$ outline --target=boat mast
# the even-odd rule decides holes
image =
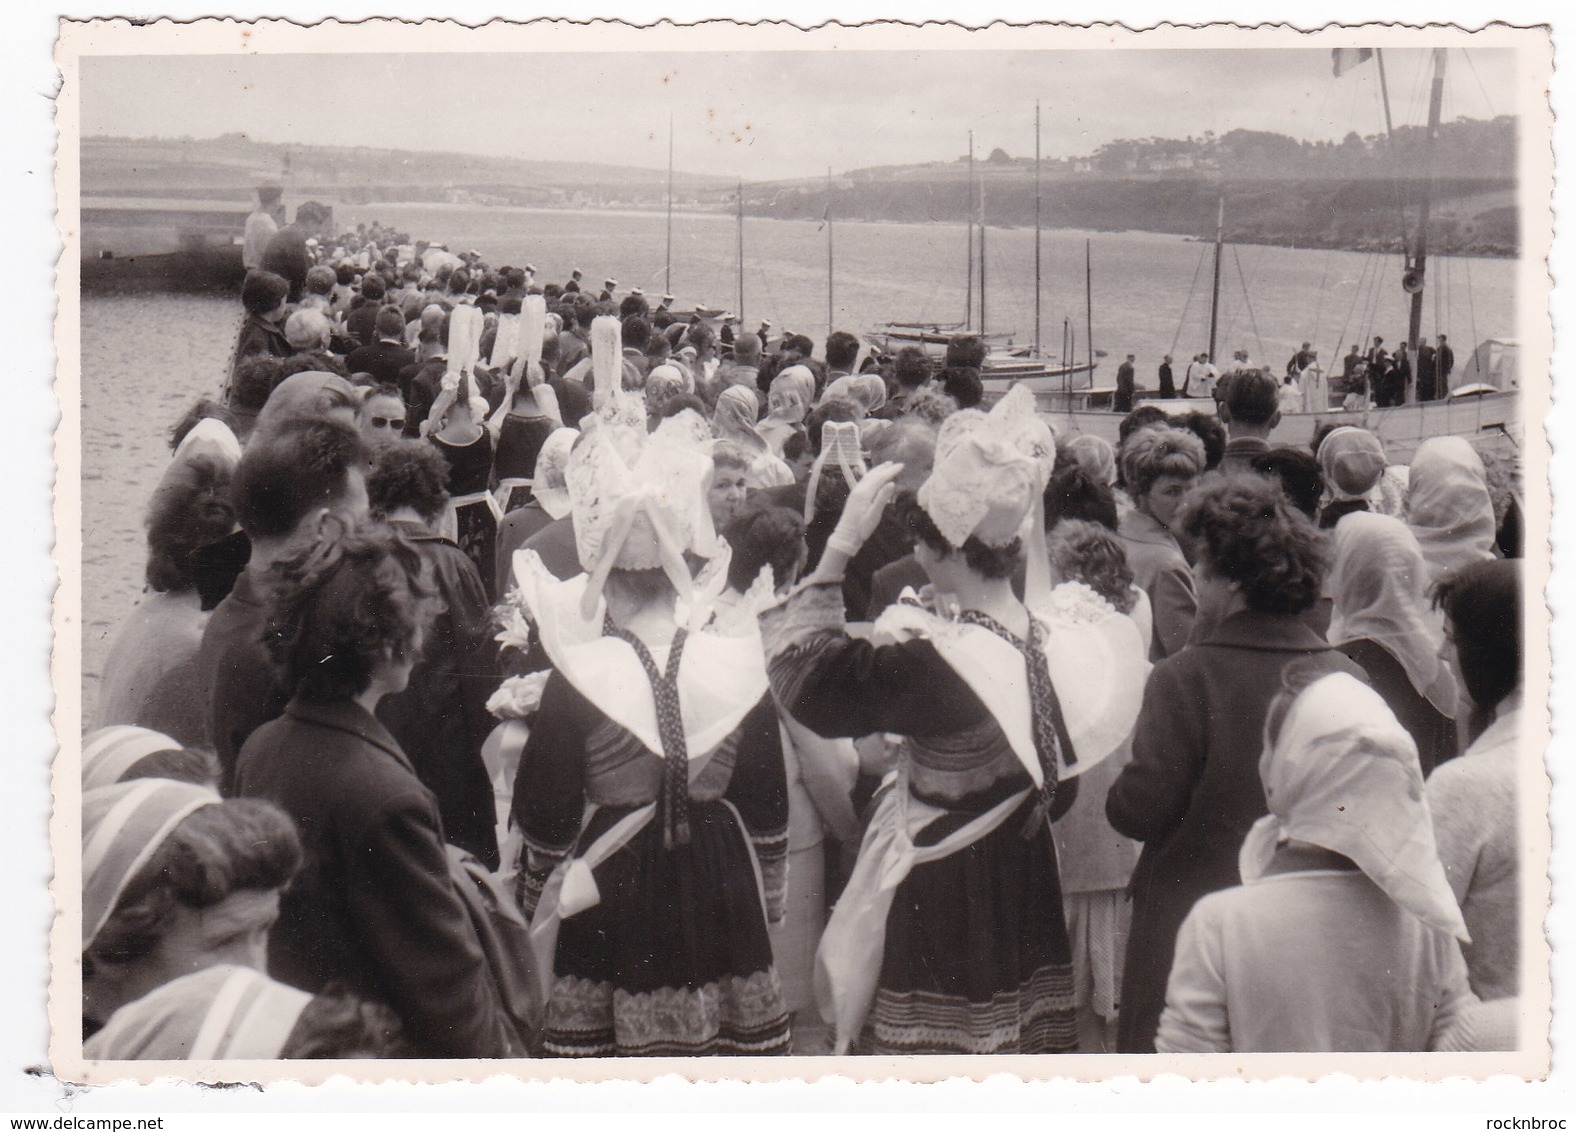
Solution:
[[[1209,360],[1212,364],[1216,355],[1221,268],[1223,245],[1224,199],[1223,194],[1219,197],[1214,257],[1213,288],[1210,312]]]
[[[1430,100],[1428,130],[1426,142],[1424,191],[1420,203],[1417,236],[1410,269],[1403,278],[1411,297],[1408,339],[1414,358],[1420,345],[1428,235],[1435,176],[1435,149],[1439,134],[1446,63],[1445,48],[1435,48],[1433,54],[1434,70]]]
[[[1086,333],[1088,357],[1088,369],[1091,387],[1093,383],[1094,363],[1094,351],[1092,343],[1092,259],[1091,240],[1086,239]]]
[[[834,315],[833,233],[832,202],[832,170],[829,165],[827,181],[826,221],[827,237],[827,300],[828,334],[832,333],[834,326]]]
[[[737,301],[738,324],[742,328],[746,325],[744,310],[744,242],[743,222],[744,218],[742,176],[738,182],[736,230],[736,241],[738,262]]]
[[[672,251],[673,187],[674,153],[673,116],[670,111],[670,118],[667,193],[665,280],[664,289],[666,294],[672,294],[671,275]]]
[[[964,323],[964,330],[970,329],[973,315],[974,219],[973,130],[969,130],[968,147],[966,217],[968,236],[967,244],[966,287],[966,311]]]
[[[1033,354],[1037,358],[1041,352],[1041,220],[1042,206],[1041,183],[1041,118],[1040,103],[1036,101],[1035,178],[1035,229],[1034,250],[1035,272],[1034,316]]]
[[[984,185],[982,181],[979,188],[979,252],[978,259],[979,281],[979,331],[982,336],[986,331],[986,228],[984,216]]]

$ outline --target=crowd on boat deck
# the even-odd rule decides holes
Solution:
[[[776,336],[604,281],[540,282],[532,264],[496,266],[376,228],[340,234],[304,205],[295,224],[249,235],[233,364],[170,432],[171,459],[146,507],[146,590],[116,630],[82,746],[82,964],[84,1052],[93,1059],[1394,1051],[1517,1048],[1522,971],[1518,781],[1533,755],[1521,742],[1521,517],[1515,464],[1453,436],[1426,440],[1402,463],[1361,427],[1322,428],[1309,448],[1274,445],[1282,381],[1245,366],[1216,381],[1211,408],[1177,416],[1143,403],[1120,420],[1119,443],[1053,430],[1022,386],[983,404],[981,340],[959,335],[939,360],[911,347],[883,357],[853,333]]]

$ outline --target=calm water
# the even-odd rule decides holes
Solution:
[[[236,300],[164,295],[93,296],[83,299],[84,711],[90,716],[110,632],[142,592],[143,510],[168,457],[167,431],[192,400],[219,390],[240,316]],[[1076,328],[1078,356],[1085,355],[1084,250],[1086,236],[1093,241],[1093,344],[1111,355],[1102,373],[1109,378],[1120,355],[1136,352],[1140,383],[1150,383],[1161,355],[1170,351],[1180,359],[1207,346],[1211,247],[1168,235],[1044,233],[1043,340],[1059,351],[1064,318]],[[1312,340],[1326,360],[1378,332],[1392,343],[1405,337],[1407,312],[1397,261],[1355,253],[1244,247],[1226,252],[1218,351],[1244,348],[1278,369],[1303,340]],[[595,284],[608,274],[655,297],[664,290],[664,216],[426,205],[337,208],[339,220],[377,219],[458,249],[476,248],[495,263],[534,263],[542,281],[563,280],[578,266]],[[835,321],[840,328],[866,329],[893,318],[960,322],[965,306],[965,233],[955,227],[843,223],[835,226]],[[744,313],[752,326],[760,319],[821,339],[827,331],[826,236],[815,223],[746,220]],[[1462,358],[1483,337],[1515,334],[1513,260],[1435,260],[1424,331],[1446,330]],[[736,232],[729,216],[675,217],[672,288],[680,303],[737,306]],[[987,321],[990,331],[1012,331],[1026,344],[1033,332],[1033,232],[993,230],[988,235]]]

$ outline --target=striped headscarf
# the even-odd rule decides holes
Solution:
[[[128,883],[151,858],[184,819],[203,806],[221,804],[221,797],[211,788],[165,779],[145,779],[88,790],[82,795],[82,949],[86,951],[109,918]]]

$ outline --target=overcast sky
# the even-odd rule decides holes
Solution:
[[[1033,155],[1035,100],[1043,105],[1043,147],[1047,157],[1082,155],[1121,137],[1182,137],[1249,127],[1317,140],[1383,131],[1377,72],[1371,61],[1335,80],[1328,49],[1302,50],[1159,50],[897,54],[878,52],[788,52],[735,54],[305,55],[110,57],[83,60],[82,127],[87,135],[208,137],[240,130],[261,141],[455,151],[662,168],[666,164],[668,119],[673,118],[678,168],[761,180],[814,175],[823,170],[952,159],[965,151],[970,128],[981,157],[998,145],[1016,157]],[[1509,113],[1515,54],[1507,50],[1450,51],[1445,119]],[[1385,58],[1396,125],[1426,121],[1428,51],[1387,50]]]

